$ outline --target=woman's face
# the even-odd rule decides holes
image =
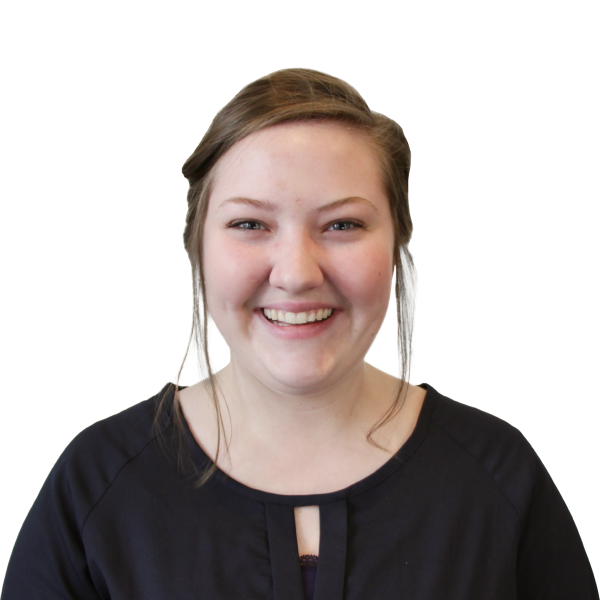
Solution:
[[[328,390],[359,368],[386,314],[390,295],[393,266],[394,235],[389,204],[374,150],[360,133],[336,123],[302,123],[280,124],[251,134],[232,147],[217,164],[204,230],[204,273],[209,312],[230,348],[232,362],[273,390],[294,395],[313,394]]]

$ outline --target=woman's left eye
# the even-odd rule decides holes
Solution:
[[[337,222],[331,224],[333,225],[331,226],[339,224],[337,223],[343,223],[347,225],[351,225],[355,228],[358,227],[363,228],[362,224],[355,221],[335,221]],[[347,229],[343,231],[352,231],[352,229]]]
[[[259,221],[238,221],[237,223],[233,223],[227,227],[231,227],[235,229],[240,229],[248,231],[258,231],[253,228],[244,227],[240,227],[240,225],[245,225],[249,224],[260,225]],[[359,228],[363,229],[364,225],[355,221],[337,221],[331,224],[331,227],[338,224],[351,225],[355,228],[359,227]],[[351,229],[339,229],[336,231],[354,231]]]

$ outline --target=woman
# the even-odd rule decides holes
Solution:
[[[399,147],[398,164],[390,168],[398,181],[388,184],[400,209],[393,219],[388,195],[380,177],[382,152],[364,132],[338,121],[302,120],[259,129],[240,140],[214,168],[202,241],[192,241],[191,228],[186,233],[187,248],[203,247],[205,293],[211,314],[232,350],[232,362],[217,378],[231,411],[224,429],[233,431],[228,459],[221,467],[234,479],[256,489],[286,495],[326,493],[347,487],[378,469],[390,457],[389,446],[399,449],[413,428],[425,393],[411,385],[401,418],[396,415],[376,432],[378,447],[367,443],[367,433],[394,403],[399,392],[396,380],[364,364],[364,356],[383,320],[388,305],[394,262],[410,235],[406,193],[409,159],[407,146],[398,127],[386,120],[381,136],[395,135],[391,143]],[[199,444],[211,448],[218,444],[213,425],[212,406],[199,384],[181,392],[181,406]],[[294,511],[300,554],[312,556],[319,553],[319,510],[314,506]],[[183,168],[192,182],[197,162],[205,162],[203,145]],[[332,102],[327,98],[321,111],[330,111]],[[308,108],[311,113],[320,105],[315,100]],[[311,460],[308,449],[321,449]],[[265,101],[259,97],[259,111]]]
[[[169,384],[157,396],[89,428],[74,440],[54,468],[21,531],[8,571],[2,598],[145,599],[183,598],[315,600],[411,598],[416,599],[598,599],[593,575],[571,516],[535,453],[515,429],[491,416],[447,399],[430,386],[407,384],[411,333],[408,294],[412,262],[407,247],[412,231],[407,195],[410,152],[401,128],[388,118],[371,112],[357,92],[341,80],[313,71],[293,69],[274,73],[247,86],[219,114],[183,170],[190,184],[184,241],[192,264],[196,299],[195,331],[209,370],[207,379],[183,390]],[[395,270],[402,379],[392,378],[364,362],[365,355],[384,319]],[[211,372],[205,330],[209,313],[231,348],[231,363],[216,375]]]

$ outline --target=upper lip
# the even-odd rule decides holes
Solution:
[[[262,309],[271,309],[280,310],[286,312],[298,313],[327,308],[338,309],[334,304],[323,302],[280,302],[276,303],[266,304],[260,307]]]

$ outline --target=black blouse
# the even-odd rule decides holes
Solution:
[[[415,430],[400,451],[373,474],[343,490],[326,494],[287,497],[246,487],[220,471],[200,489],[194,477],[177,466],[175,427],[167,419],[163,425],[164,443],[158,441],[153,426],[157,396],[86,429],[67,448],[48,477],[21,530],[6,575],[1,600],[165,600],[193,598],[199,600],[303,600],[303,588],[295,529],[293,506],[320,505],[321,534],[314,600],[387,600],[403,598],[414,600],[598,600],[593,574],[574,523],[556,487],[533,450],[519,432],[501,420],[442,396],[430,386],[422,385],[428,391]],[[202,468],[209,460],[187,430],[185,439],[196,465]],[[172,398],[172,385],[160,392]]]

